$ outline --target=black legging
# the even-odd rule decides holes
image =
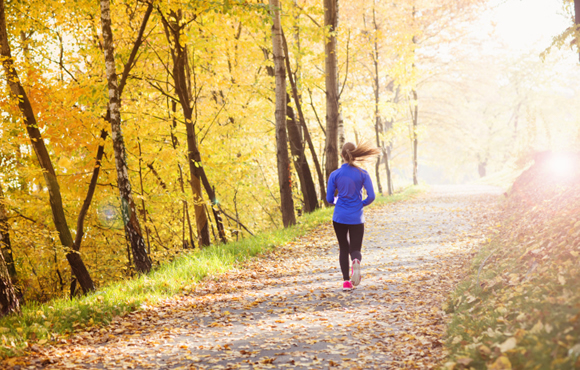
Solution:
[[[352,225],[333,222],[334,229],[338,240],[340,250],[339,257],[340,265],[344,280],[350,280],[349,257],[350,254],[351,260],[357,259],[361,262],[362,258],[361,250],[364,233],[364,223]]]

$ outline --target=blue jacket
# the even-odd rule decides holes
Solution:
[[[327,202],[335,205],[333,217],[333,221],[344,224],[359,224],[364,223],[363,207],[373,203],[375,196],[371,178],[367,171],[349,165],[345,163],[338,169],[332,172],[328,180],[327,193]],[[362,190],[363,186],[367,192],[367,198],[362,200]],[[338,190],[338,197],[334,198],[335,190]]]

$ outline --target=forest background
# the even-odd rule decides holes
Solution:
[[[553,1],[550,6],[560,13],[548,21],[543,12],[527,13],[525,2],[490,2],[481,0],[391,1],[355,0],[338,4],[334,26],[326,1],[292,0],[272,7],[261,1],[116,1],[110,4],[110,35],[103,23],[103,2],[75,1],[31,1],[4,1],[7,43],[3,47],[3,92],[0,98],[0,225],[3,252],[18,295],[23,301],[41,301],[80,293],[70,260],[81,258],[94,287],[125,279],[206,244],[231,241],[288,223],[282,218],[284,175],[280,176],[280,125],[275,116],[277,73],[276,55],[285,55],[288,106],[285,117],[290,159],[286,180],[292,195],[291,213],[299,215],[324,206],[324,186],[329,172],[328,121],[328,43],[335,38],[337,126],[337,142],[370,140],[383,150],[376,163],[366,163],[378,191],[386,194],[421,180],[433,183],[449,183],[510,176],[527,165],[535,151],[572,148],[580,142],[577,56],[565,48],[545,51],[552,43],[544,37],[553,36],[556,47],[569,43],[574,10],[572,2]],[[551,30],[517,38],[520,25],[506,32],[498,21],[507,14],[535,25],[541,18]],[[124,148],[125,170],[133,198],[120,197],[119,188],[127,188],[113,141],[116,119]],[[64,243],[55,216],[53,184],[60,189],[64,219],[69,221],[70,243]],[[271,29],[276,19],[274,8],[279,11],[284,40],[280,54]],[[36,123],[22,113],[24,94],[9,92],[14,81],[21,83]],[[118,76],[119,115],[115,119],[111,77]],[[39,142],[44,144],[53,174],[38,159]],[[130,224],[142,233],[141,244],[130,243]],[[13,64],[7,67],[6,48],[10,48]]]

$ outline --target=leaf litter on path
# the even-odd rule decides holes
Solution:
[[[434,188],[431,193],[411,201],[391,204],[367,210],[362,265],[363,281],[353,292],[342,292],[342,277],[338,263],[338,248],[330,221],[313,232],[248,263],[239,269],[208,278],[185,294],[115,319],[109,326],[92,328],[42,346],[32,346],[29,357],[8,359],[4,364],[15,368],[198,369],[254,369],[285,368],[312,369],[435,368],[444,358],[443,338],[446,318],[441,306],[458,281],[465,255],[485,237],[483,227],[478,226],[482,210],[495,201],[496,190],[488,188],[446,188]]]

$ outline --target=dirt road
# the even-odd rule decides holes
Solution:
[[[244,369],[286,368],[299,369],[347,368],[351,369],[432,368],[444,358],[443,341],[445,318],[441,305],[460,277],[460,268],[486,233],[478,221],[499,195],[499,189],[487,187],[435,187],[415,200],[371,208],[366,211],[366,227],[362,265],[363,279],[360,286],[352,292],[343,292],[338,260],[338,248],[330,222],[304,237],[252,262],[245,268],[205,281],[188,295],[166,300],[161,306],[147,307],[126,317],[116,319],[110,326],[79,334],[60,344],[36,349],[37,355],[26,359],[27,367],[33,368]]]

